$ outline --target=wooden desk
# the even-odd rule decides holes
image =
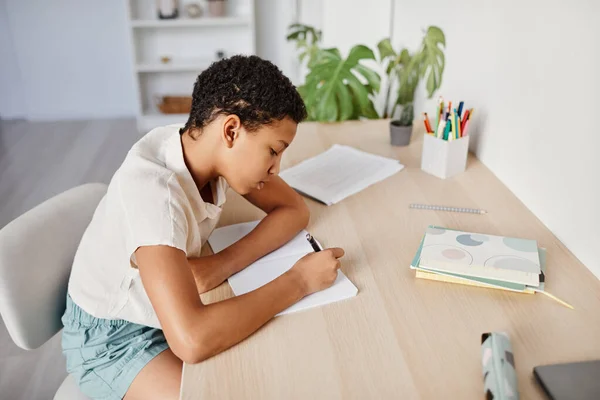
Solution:
[[[407,168],[392,177],[331,207],[306,199],[312,213],[309,229],[326,246],[341,246],[347,251],[341,268],[360,291],[355,298],[297,314],[275,318],[247,340],[227,351],[198,365],[184,365],[182,399],[328,399],[483,399],[480,339],[484,331],[505,331],[510,335],[513,345],[521,399],[544,398],[534,379],[531,371],[535,365],[582,360],[600,359],[600,283],[524,205],[476,158],[470,157],[467,172],[443,181],[420,171],[421,136],[416,134],[410,147],[394,148],[389,145],[388,121],[346,123],[333,125],[303,124],[283,161],[282,169],[325,150],[334,143],[347,144],[369,152],[399,159]],[[500,235],[534,238],[548,250],[547,290],[572,304],[576,310],[568,309],[542,295],[530,295],[416,279],[409,265],[425,229],[430,224]],[[231,192],[220,225],[260,219],[262,213]],[[414,202],[484,208],[490,212],[485,216],[408,209],[408,205]],[[233,296],[230,288],[225,284],[202,297],[212,303]]]

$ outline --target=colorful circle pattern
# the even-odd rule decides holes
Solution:
[[[461,244],[467,246],[479,246],[483,244],[485,242],[489,240],[489,237],[479,234],[465,234],[457,236],[456,240]]]

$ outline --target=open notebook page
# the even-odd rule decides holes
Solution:
[[[316,199],[328,205],[334,204],[396,173],[405,167],[396,160],[363,152],[352,147],[335,144],[328,150],[280,173],[280,177],[296,190],[308,196]]]
[[[290,269],[303,256],[313,251],[305,236],[307,232],[303,231],[285,245],[265,256],[229,278],[228,282],[236,296],[250,292],[272,281]],[[327,289],[308,296],[277,315],[282,315],[315,307],[349,298],[355,296],[358,290],[342,272],[338,270],[338,275],[333,285]],[[260,221],[255,221],[248,223],[238,224],[216,229],[208,240],[214,252],[218,252],[234,243],[250,232]]]

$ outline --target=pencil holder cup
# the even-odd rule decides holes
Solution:
[[[425,133],[422,152],[421,169],[429,174],[444,179],[465,171],[469,145],[469,136],[465,136],[454,140],[444,140]]]

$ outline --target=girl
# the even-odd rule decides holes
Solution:
[[[69,373],[74,376],[84,394],[95,399],[178,399],[183,362],[197,363],[227,349],[250,335],[275,315],[310,293],[329,287],[335,280],[343,250],[335,248],[306,256],[284,275],[251,293],[209,305],[202,305],[199,294],[218,286],[230,276],[288,241],[308,224],[309,212],[302,199],[277,176],[282,155],[295,137],[297,124],[306,117],[305,105],[293,85],[273,64],[256,57],[235,56],[215,63],[199,76],[194,87],[191,113],[185,127],[168,126],[154,129],[135,144],[112,179],[77,250],[69,283],[62,344]],[[214,255],[200,258],[200,250],[217,223],[228,186],[268,214],[247,237]]]

